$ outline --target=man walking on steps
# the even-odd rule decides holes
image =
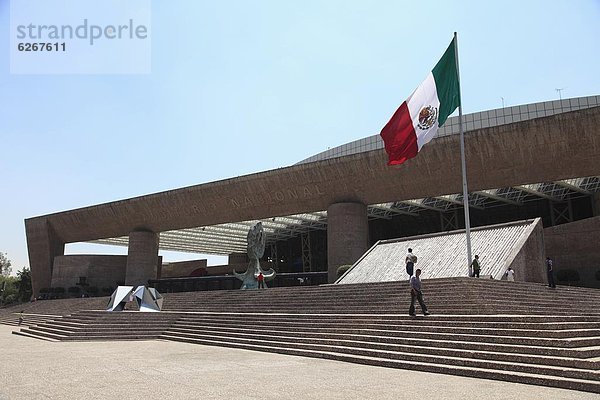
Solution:
[[[412,276],[410,280],[411,292],[411,304],[409,310],[409,316],[416,316],[415,311],[415,299],[418,300],[424,315],[426,316],[430,314],[428,311],[426,306],[423,300],[421,288],[421,282],[419,277],[421,273],[421,269],[417,269],[414,276]]]
[[[414,271],[414,266],[417,261],[417,257],[412,253],[412,248],[409,248],[405,259],[406,267],[406,271],[409,276],[409,281],[413,275]]]

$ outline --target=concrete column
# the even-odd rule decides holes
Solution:
[[[128,285],[147,285],[149,279],[157,279],[157,270],[159,259],[158,255],[159,241],[159,237],[157,233],[146,231],[132,231],[129,235],[129,240],[125,284]]]
[[[26,233],[30,267],[32,282],[33,296],[38,297],[41,288],[50,288],[51,282],[54,259],[55,257],[64,255],[65,242],[61,240],[45,218],[33,218],[25,221]]]
[[[328,282],[331,283],[336,280],[336,271],[339,266],[343,265],[352,264],[358,260],[368,249],[368,229],[367,206],[361,203],[334,203],[327,208],[327,220],[328,272]]]
[[[593,216],[600,216],[600,192],[595,192],[592,194],[591,201],[592,199]]]

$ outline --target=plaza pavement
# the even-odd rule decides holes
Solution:
[[[600,400],[600,395],[582,392],[504,382],[369,366],[334,361],[165,341],[71,342],[48,342],[10,334],[17,328],[0,324],[0,400],[71,399],[114,399],[118,400],[171,399],[278,399],[377,399],[522,400]]]

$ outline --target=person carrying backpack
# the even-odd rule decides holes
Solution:
[[[409,276],[409,280],[413,275],[414,271],[414,266],[417,261],[417,256],[415,256],[412,252],[412,248],[408,248],[408,252],[405,258],[406,267],[406,271]]]

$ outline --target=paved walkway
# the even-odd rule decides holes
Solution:
[[[15,327],[0,325],[0,400],[71,399],[224,399],[244,400],[249,399],[393,399],[506,400],[510,399],[527,400],[551,399],[556,400],[600,400],[600,395],[595,394],[512,383],[368,366],[325,360],[164,341],[76,342],[47,342],[10,334]]]

